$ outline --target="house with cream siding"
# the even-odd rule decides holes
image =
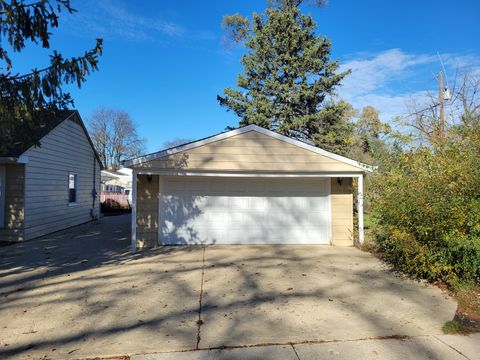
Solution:
[[[169,244],[318,244],[348,246],[354,245],[354,191],[357,191],[358,231],[358,241],[363,242],[363,177],[373,170],[368,166],[309,144],[254,125],[244,127],[126,161],[123,165],[133,169],[132,194],[132,251],[145,247]]]
[[[121,168],[117,170],[101,170],[101,193],[118,193],[125,194],[131,203],[132,174],[132,170],[128,168]]]
[[[37,130],[40,146],[18,142],[13,149],[6,153],[0,153],[0,241],[17,241],[28,240],[99,218],[99,207],[100,177],[102,165],[78,111],[74,110],[60,111],[41,120]]]

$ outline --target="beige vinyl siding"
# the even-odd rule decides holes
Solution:
[[[147,175],[138,175],[137,188],[137,246],[140,248],[153,247],[157,245],[158,239],[158,207],[159,201],[158,197],[159,183],[159,176],[152,176],[150,182]]]
[[[0,230],[0,241],[19,241],[24,240],[23,228],[24,216],[24,164],[8,164],[1,166],[5,166],[6,172],[6,188],[5,211],[5,227]]]
[[[352,182],[352,178],[342,178],[341,184],[337,183],[337,178],[331,178],[331,200],[332,222],[332,245],[349,246],[353,245],[353,203]]]
[[[271,137],[254,131],[244,133],[221,140],[173,155],[167,156],[135,166],[139,168],[149,168],[157,170],[168,169],[180,170],[245,171],[299,172],[338,172],[359,171],[358,168]]]
[[[95,164],[95,187],[100,193],[100,165],[96,159],[93,150],[81,125],[72,120],[65,120],[41,140],[41,146],[29,149],[24,155],[28,156],[29,161],[26,165],[25,198],[25,238],[30,239],[91,220],[92,196]],[[78,175],[77,203],[69,205],[68,190],[68,178],[70,172]],[[95,210],[99,213],[99,196],[95,202]]]

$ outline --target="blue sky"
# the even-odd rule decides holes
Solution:
[[[244,48],[224,46],[221,23],[222,15],[236,13],[250,15],[253,11],[262,12],[267,4],[264,0],[167,1],[153,0],[136,1],[132,0],[72,0],[73,5],[79,12],[61,18],[60,27],[54,34],[51,45],[69,57],[93,46],[96,37],[104,37],[104,54],[101,59],[99,72],[92,75],[80,90],[72,89],[76,106],[86,120],[97,107],[112,107],[128,111],[139,126],[140,135],[147,139],[147,152],[155,151],[162,147],[164,142],[177,138],[197,139],[224,130],[227,125],[237,125],[237,118],[218,105],[216,98],[226,87],[235,85],[237,74],[241,71],[240,60]],[[353,72],[344,82],[338,94],[359,109],[366,105],[373,105],[379,109],[384,120],[389,122],[394,116],[407,114],[412,99],[419,99],[438,90],[434,74],[442,69],[436,52],[442,55],[449,81],[453,83],[456,70],[480,72],[480,2],[476,0],[425,0],[385,1],[331,0],[325,8],[304,7],[305,12],[311,12],[318,25],[318,32],[330,38],[333,43],[333,57],[339,59],[343,68],[350,68]],[[17,57],[19,68],[41,66],[47,63],[47,51],[30,49]]]

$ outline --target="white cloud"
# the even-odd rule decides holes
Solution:
[[[390,122],[397,117],[403,117],[401,118],[409,117],[415,110],[412,104],[417,104],[418,108],[423,108],[427,107],[427,102],[429,101],[431,93],[428,91],[416,91],[418,92],[405,93],[396,95],[368,93],[355,97],[353,101],[350,100],[351,104],[359,111],[366,105],[372,105],[379,111],[383,121]]]
[[[398,116],[407,116],[411,111],[411,104],[415,102],[420,105],[425,104],[429,101],[431,95],[438,91],[435,76],[442,68],[441,63],[437,54],[421,54],[407,53],[399,49],[392,49],[378,53],[365,53],[353,55],[350,59],[341,65],[341,70],[351,69],[352,73],[344,79],[343,86],[338,90],[340,97],[348,101],[358,110],[367,105],[373,106],[379,110],[383,121],[389,121]],[[480,71],[480,57],[474,54],[443,54],[442,58],[448,77],[447,82],[453,83],[456,73],[465,71],[476,72]]]
[[[213,34],[204,30],[191,30],[176,22],[153,16],[146,16],[134,13],[125,7],[121,1],[104,0],[99,2],[91,0],[88,0],[74,5],[79,11],[71,16],[69,23],[76,31],[92,33],[99,37],[110,38],[134,40],[158,40],[162,38],[186,38],[202,40],[208,40],[213,38]]]
[[[345,90],[349,96],[355,96],[363,94],[367,92],[373,91],[385,86],[393,77],[397,77],[401,75],[408,69],[414,66],[427,63],[432,61],[432,57],[423,55],[417,56],[407,54],[398,49],[392,49],[375,55],[354,59],[346,62],[341,66],[341,70],[351,70],[352,72],[344,81],[344,86]]]

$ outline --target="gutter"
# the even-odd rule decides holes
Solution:
[[[29,161],[28,156],[20,155],[22,156],[16,157],[0,157],[0,163],[10,163],[27,164]]]

